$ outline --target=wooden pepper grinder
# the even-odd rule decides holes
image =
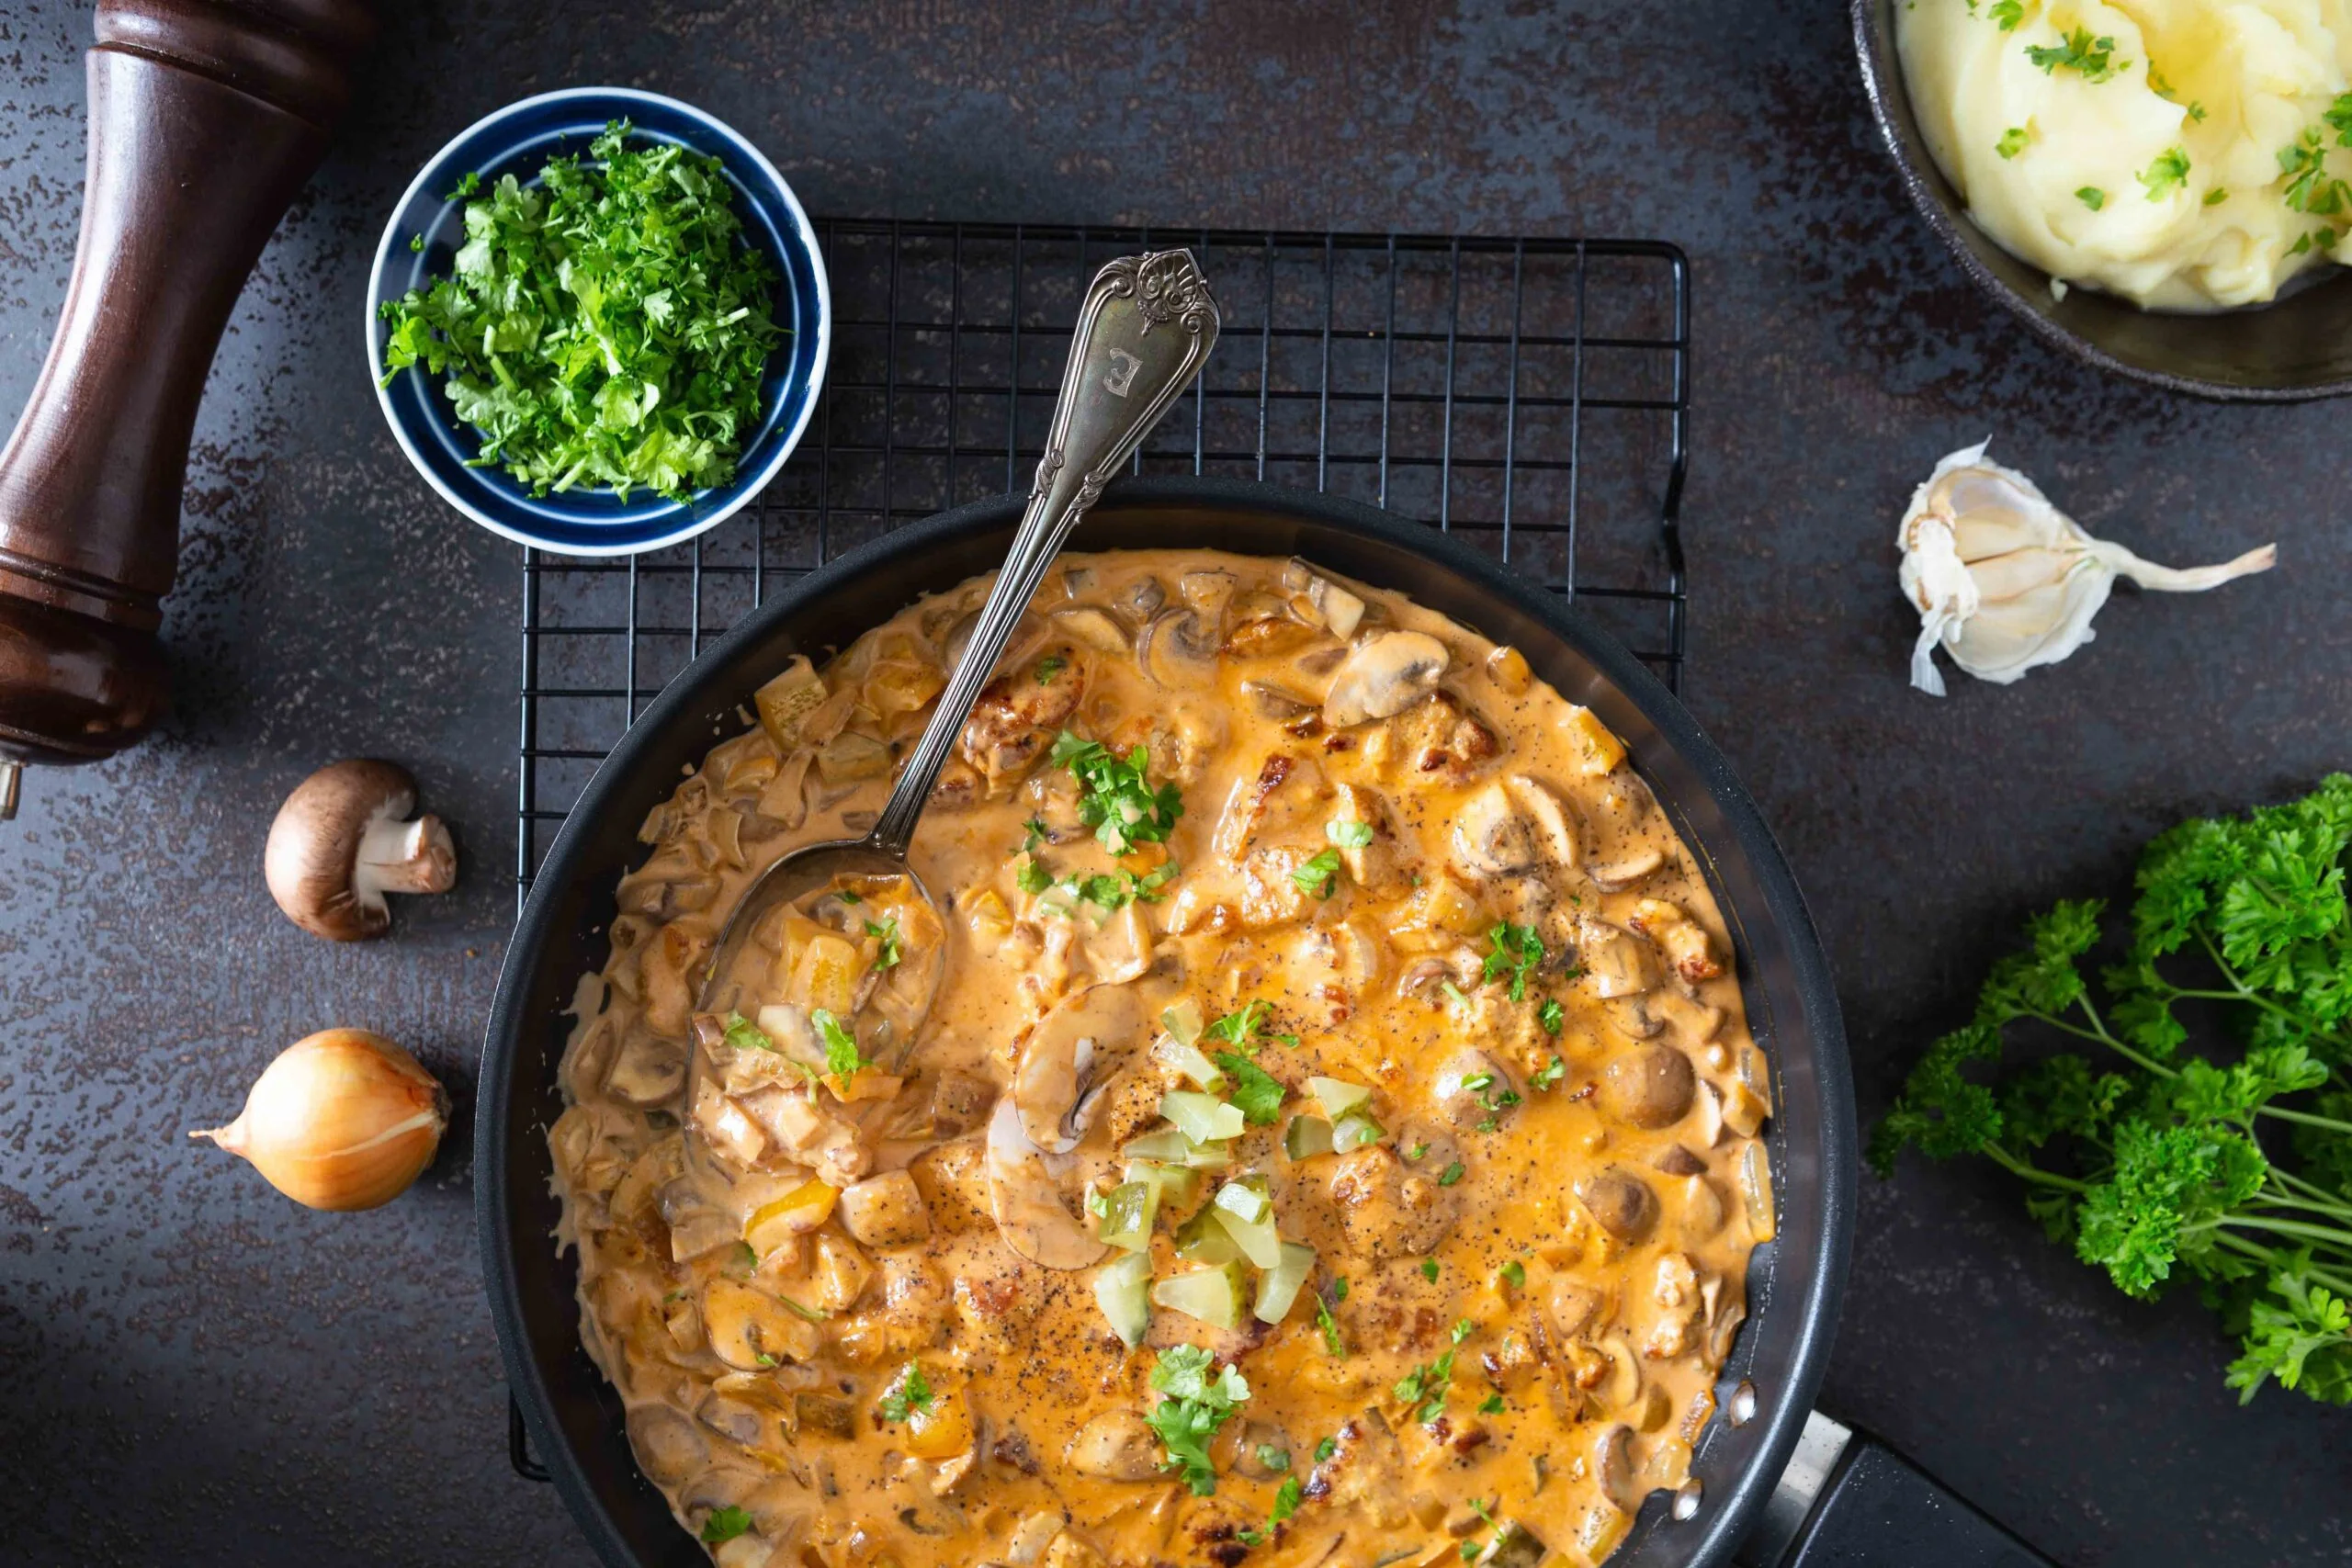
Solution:
[[[204,382],[228,316],[266,239],[324,154],[328,132],[349,99],[351,66],[375,35],[374,0],[101,0],[87,62],[88,152],[83,222],[62,319],[36,388],[0,460],[0,820],[13,815],[23,764],[93,762],[137,742],[164,712],[168,682],[156,632],[175,572],[179,518],[190,435]]]

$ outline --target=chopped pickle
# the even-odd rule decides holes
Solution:
[[[1284,1150],[1289,1158],[1295,1161],[1331,1152],[1335,1149],[1333,1123],[1323,1117],[1301,1114],[1293,1117],[1284,1133]]]
[[[1151,1303],[1194,1317],[1217,1328],[1231,1329],[1240,1326],[1248,1295],[1244,1270],[1239,1263],[1229,1261],[1218,1267],[1198,1269],[1162,1279],[1153,1285],[1150,1293]]]
[[[1094,1285],[1095,1299],[1107,1323],[1130,1349],[1141,1342],[1148,1327],[1150,1309],[1151,1264],[1148,1253],[1134,1252],[1117,1258],[1097,1271]]]
[[[1317,1254],[1314,1248],[1296,1242],[1283,1242],[1280,1246],[1278,1260],[1260,1277],[1253,1312],[1259,1321],[1277,1325],[1287,1316],[1316,1264]]]
[[[1131,1181],[1123,1183],[1105,1195],[1098,1234],[1102,1241],[1130,1251],[1148,1250],[1157,1209],[1159,1189],[1149,1182]]]

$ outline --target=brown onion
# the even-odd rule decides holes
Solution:
[[[440,1085],[412,1055],[389,1039],[364,1030],[331,1029],[308,1035],[279,1055],[255,1081],[239,1118],[225,1127],[191,1133],[250,1161],[278,1191],[315,1210],[353,1211],[378,1207],[402,1193],[432,1160],[447,1120],[447,1099]]]

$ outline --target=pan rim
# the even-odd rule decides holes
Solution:
[[[1818,1098],[1817,1185],[1805,1205],[1819,1228],[1819,1244],[1807,1257],[1776,1257],[1771,1318],[1789,1317],[1789,1363],[1758,1418],[1766,1427],[1754,1453],[1724,1495],[1708,1497],[1708,1517],[1689,1535],[1680,1560],[1694,1568],[1725,1562],[1762,1509],[1796,1445],[1828,1363],[1850,1254],[1859,1159],[1849,1057],[1828,961],[1795,877],[1754,799],[1682,704],[1624,647],[1571,604],[1521,581],[1440,529],[1329,495],[1250,481],[1192,478],[1128,478],[1105,490],[1096,513],[1182,508],[1303,521],[1360,533],[1453,572],[1473,589],[1539,621],[1633,705],[1702,782],[1763,892],[1762,918],[1783,937],[1792,985],[1814,1039],[1810,1060]],[[641,764],[638,754],[707,705],[707,687],[742,646],[764,637],[831,592],[969,534],[1012,525],[1024,500],[1016,493],[967,504],[891,530],[812,571],[745,615],[646,706],[584,786],[544,858],[505,955],[485,1031],[477,1094],[475,1169],[477,1222],[485,1286],[510,1392],[557,1490],[599,1557],[619,1568],[640,1562],[565,1438],[547,1382],[535,1359],[512,1258],[519,1243],[505,1159],[527,987],[547,946],[559,889],[587,836]]]

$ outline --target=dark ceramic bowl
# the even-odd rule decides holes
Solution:
[[[2191,395],[2240,401],[2297,401],[2352,394],[2352,287],[2336,277],[2297,289],[2269,305],[2209,314],[2150,311],[2088,288],[2071,288],[2064,299],[2052,299],[2047,273],[2008,254],[1968,219],[1964,202],[1936,164],[1911,109],[1895,42],[1896,0],[1851,0],[1852,21],[1866,93],[1910,197],[1972,279],[2050,344],[2087,364]]]
[[[379,402],[397,441],[424,479],[464,515],[519,544],[582,557],[627,554],[663,547],[709,529],[752,501],[781,469],[810,420],[831,348],[831,310],[827,278],[816,233],[789,186],[769,160],[746,138],[706,112],[661,95],[618,87],[583,87],[547,93],[503,107],[461,132],[424,166],[397,205],[379,243],[370,281],[365,332],[370,379],[377,378],[390,329],[379,314],[383,304],[448,273],[464,235],[463,203],[448,196],[469,172],[489,183],[510,172],[528,183],[551,155],[582,155],[608,121],[628,118],[640,139],[674,143],[717,158],[735,194],[746,243],[765,253],[776,270],[775,320],[789,334],[771,353],[763,389],[761,420],[744,435],[732,480],[677,501],[640,488],[623,500],[603,487],[534,495],[498,467],[476,467],[481,434],[456,417],[446,393],[420,365],[377,383]]]

